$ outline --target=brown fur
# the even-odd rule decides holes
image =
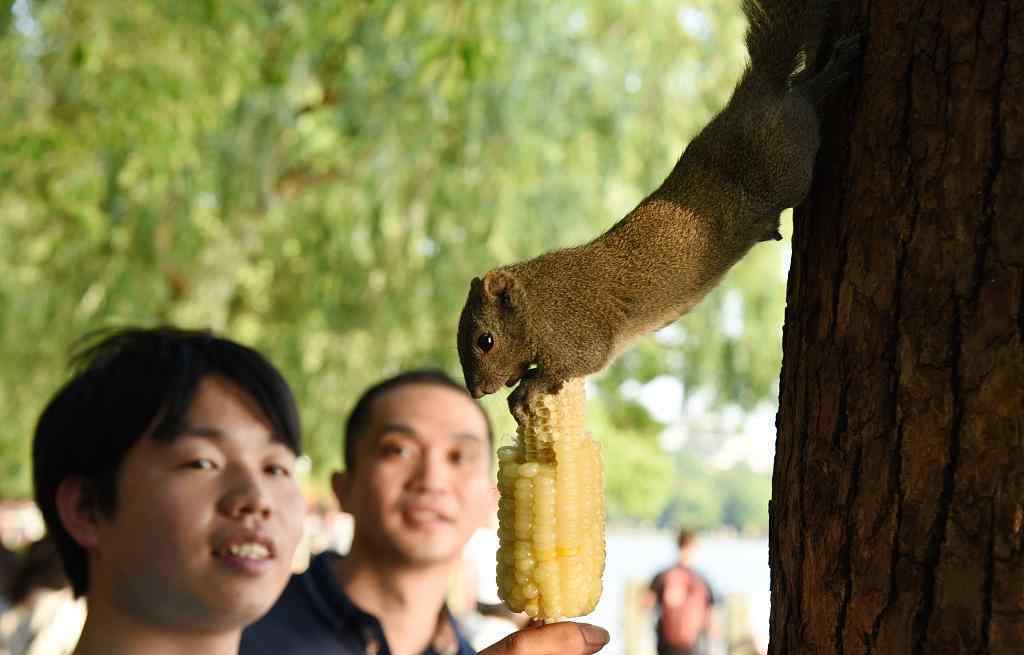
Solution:
[[[779,212],[800,203],[809,189],[819,138],[817,105],[823,95],[842,81],[857,49],[852,38],[840,43],[831,62],[816,74],[799,77],[802,53],[816,50],[822,12],[818,2],[795,0],[744,0],[743,7],[750,21],[746,42],[752,59],[726,107],[693,139],[663,184],[605,233],[590,243],[547,253],[527,261],[498,268],[473,281],[459,324],[458,349],[468,388],[476,397],[523,381],[509,399],[513,412],[531,393],[556,391],[565,380],[599,371],[634,338],[673,321],[692,308],[756,242],[778,238]],[[485,352],[479,340],[486,333],[494,344]]]

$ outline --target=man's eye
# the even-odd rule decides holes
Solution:
[[[387,445],[382,445],[379,449],[379,453],[383,456],[393,456],[402,454],[404,450],[402,447],[389,444],[385,444]]]
[[[266,472],[274,476],[291,477],[292,474],[291,469],[285,466],[277,464],[271,464],[266,468]]]
[[[450,462],[457,465],[467,464],[476,460],[476,454],[474,453],[462,451],[455,451],[450,454],[449,459]]]
[[[187,462],[186,467],[201,470],[212,470],[216,468],[216,464],[212,460],[205,458],[198,458]]]
[[[379,456],[383,458],[406,457],[410,455],[411,449],[405,446],[396,444],[381,444],[378,450]]]

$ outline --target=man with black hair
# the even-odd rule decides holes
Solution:
[[[97,336],[75,356],[76,372],[51,400],[40,417],[33,442],[33,469],[36,499],[75,594],[86,598],[87,618],[75,654],[176,654],[235,655],[242,628],[267,611],[288,581],[293,553],[302,531],[305,504],[292,473],[301,447],[300,423],[294,399],[283,377],[256,351],[205,331],[158,328],[121,330]]]
[[[342,508],[354,517],[354,535],[349,553],[344,557],[328,552],[316,556],[305,573],[293,577],[276,606],[243,634],[240,655],[471,655],[473,651],[444,605],[450,576],[471,534],[496,508],[496,489],[491,472],[492,435],[487,416],[465,388],[438,370],[419,370],[400,374],[370,387],[355,404],[345,428],[344,471],[333,475],[332,488]],[[583,623],[560,623],[518,631],[484,651],[490,655],[582,655],[596,652],[609,640],[606,631]]]

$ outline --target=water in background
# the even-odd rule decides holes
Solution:
[[[595,612],[581,619],[604,627],[612,634],[612,641],[601,651],[605,655],[626,655],[629,636],[625,622],[627,585],[631,582],[647,583],[657,572],[674,564],[678,556],[673,533],[648,531],[617,531],[610,529],[607,534],[607,552],[603,594]],[[768,539],[745,539],[730,537],[701,536],[698,543],[695,566],[707,579],[717,597],[721,598],[728,594],[741,593],[748,597],[751,630],[759,644],[767,644],[769,617],[769,586]],[[652,645],[654,627],[652,614],[649,639]]]

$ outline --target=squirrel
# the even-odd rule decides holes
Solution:
[[[564,381],[599,371],[636,337],[671,323],[694,307],[758,241],[779,240],[780,212],[803,201],[808,192],[820,139],[818,112],[824,98],[844,82],[859,51],[857,35],[838,40],[826,65],[811,71],[824,30],[827,0],[743,0],[742,7],[748,22],[746,42],[750,60],[725,108],[689,143],[665,181],[628,214],[593,241],[499,268],[473,279],[458,325],[458,352],[468,390],[476,398],[519,383],[508,399],[511,412],[520,422],[534,394],[557,392]]]

